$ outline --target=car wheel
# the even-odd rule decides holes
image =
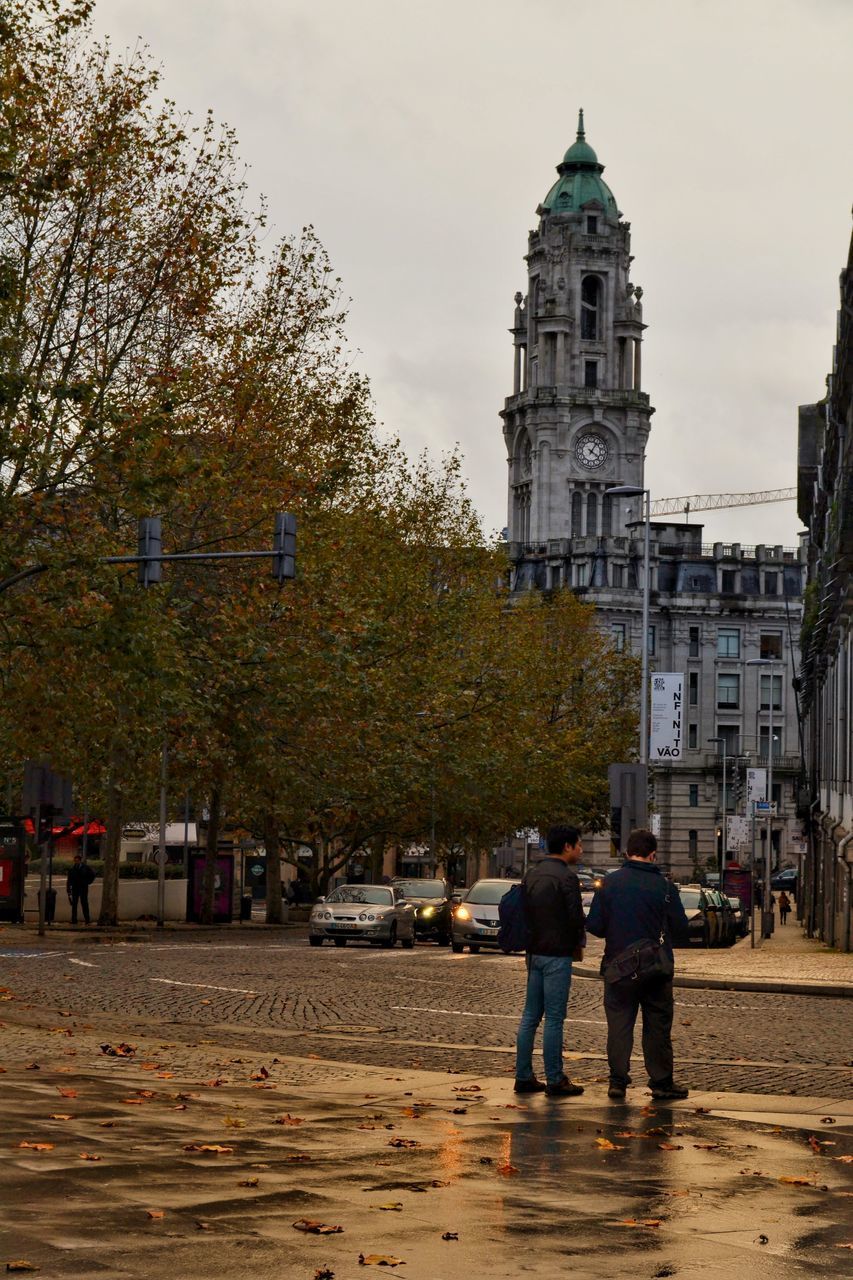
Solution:
[[[481,948],[479,944],[469,944],[469,949],[470,953],[475,955],[479,953]]]
[[[451,947],[453,954],[459,954],[463,953],[464,949],[464,944],[460,943],[455,940],[451,940]]]
[[[451,938],[449,934],[445,932],[438,934],[437,940],[437,944],[441,946],[446,946],[450,944]]]
[[[391,949],[395,946],[397,939],[397,926],[395,921],[391,926],[389,937],[388,939],[382,942],[382,946],[387,949]]]
[[[345,938],[335,938],[333,939],[335,947],[342,947],[346,946],[348,940]]]
[[[401,941],[402,948],[408,950],[413,950],[415,943],[415,936],[413,932],[409,938],[403,938]]]
[[[322,946],[324,939],[319,936],[309,936],[309,945],[316,947]]]

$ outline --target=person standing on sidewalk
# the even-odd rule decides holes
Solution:
[[[781,890],[778,902],[781,925],[785,926],[788,915],[791,909],[791,902],[785,890]]]
[[[82,910],[83,918],[86,925],[90,925],[90,915],[88,899],[88,893],[89,887],[96,877],[90,866],[83,862],[80,854],[75,854],[72,865],[68,872],[66,887],[71,906],[71,922],[73,926],[77,924],[78,905]]]
[[[573,958],[581,959],[584,940],[584,915],[578,878],[573,868],[583,854],[579,829],[569,826],[556,826],[547,833],[547,857],[529,869],[524,879],[524,907],[528,933],[526,1002],[517,1033],[515,1092],[520,1093],[546,1092],[551,1097],[579,1096],[585,1091],[566,1076],[563,1065],[563,1033],[571,982]],[[535,1033],[544,1015],[543,1052],[546,1083],[538,1080],[533,1071],[532,1056]]]
[[[677,888],[665,879],[656,863],[657,838],[648,830],[639,829],[629,835],[624,866],[607,878],[593,900],[586,923],[589,932],[606,940],[601,973],[612,960],[641,940],[660,941],[660,953],[666,973],[627,982],[605,981],[604,1004],[608,1029],[607,1050],[610,1077],[608,1095],[613,1100],[623,1100],[630,1080],[630,1062],[636,1018],[643,1011],[642,1049],[653,1097],[660,1100],[687,1098],[688,1089],[674,1083],[671,1032],[673,1017],[673,941],[686,944],[689,937],[688,921]]]

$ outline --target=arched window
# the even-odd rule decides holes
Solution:
[[[571,537],[580,537],[582,534],[582,513],[583,501],[581,491],[575,491],[572,496],[571,515]]]
[[[587,536],[593,537],[597,535],[597,522],[598,508],[597,495],[591,491],[587,498],[587,517],[586,528]]]
[[[597,276],[589,275],[583,278],[581,289],[581,338],[595,340],[600,336],[601,281]]]
[[[602,527],[601,532],[603,537],[608,537],[612,536],[612,500],[610,495],[605,494],[602,499]]]

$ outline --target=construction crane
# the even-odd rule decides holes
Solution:
[[[655,500],[651,502],[650,513],[652,517],[670,515],[683,513],[688,518],[690,511],[717,510],[795,500],[797,496],[797,487],[775,490],[734,493],[687,495]]]

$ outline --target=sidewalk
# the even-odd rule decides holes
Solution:
[[[540,1280],[571,1272],[592,1280],[624,1280],[679,1275],[715,1280],[748,1270],[758,1280],[841,1275],[849,1251],[853,1104],[824,1099],[697,1093],[678,1105],[651,1104],[645,1088],[631,1088],[627,1104],[610,1103],[601,1082],[575,1100],[514,1096],[511,1078],[382,1068],[283,1056],[229,1042],[163,1043],[161,1029],[135,1035],[118,1020],[57,1028],[18,1026],[7,1019],[3,1060],[5,1161],[0,1162],[0,1202],[13,1206],[0,1237],[0,1259],[27,1263],[48,1279],[96,1274],[104,1280],[146,1280],[164,1274],[184,1280],[270,1280],[280,1277],[351,1280],[403,1275],[409,1280],[503,1280],[518,1273]]]
[[[837,952],[817,940],[806,937],[797,922],[789,922],[784,928],[778,924],[771,938],[762,941],[758,936],[753,950],[749,935],[730,948],[680,949],[676,951],[676,986],[716,987],[720,989],[853,997],[853,953]],[[574,972],[582,976],[597,976],[603,945],[598,939],[590,939],[583,965],[575,965]]]

